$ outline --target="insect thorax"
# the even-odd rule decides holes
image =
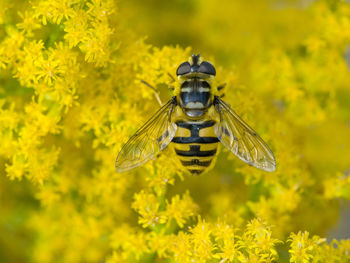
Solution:
[[[183,81],[181,84],[179,92],[179,105],[187,116],[191,118],[199,118],[203,116],[211,105],[212,103],[212,90],[211,86],[207,80],[201,78],[193,77],[194,78],[189,78]]]

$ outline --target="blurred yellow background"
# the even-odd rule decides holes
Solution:
[[[197,0],[150,1],[132,0],[124,1],[102,0],[50,0],[18,1],[0,0],[0,216],[0,262],[282,262],[348,262],[350,253],[349,229],[350,169],[350,3],[341,0],[298,1],[276,0],[225,1]],[[180,171],[169,148],[159,159],[127,173],[119,174],[114,170],[114,161],[123,143],[159,108],[152,90],[139,82],[144,79],[159,90],[163,102],[172,96],[167,86],[178,65],[193,53],[198,53],[217,67],[217,84],[227,83],[225,101],[267,141],[276,156],[277,172],[267,173],[248,166],[223,149],[219,155],[214,169],[199,177],[192,177]]]

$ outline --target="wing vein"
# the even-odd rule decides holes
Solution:
[[[231,109],[229,105],[222,101],[219,97],[215,97],[214,102],[214,106],[220,117],[220,123],[216,124],[215,132],[221,143],[240,159],[249,164],[266,171],[274,171],[276,166],[274,155],[268,146],[254,130],[246,123]]]
[[[174,97],[163,106],[139,129],[136,132],[122,148],[116,160],[116,169],[120,172],[126,171],[136,167],[152,159],[170,143],[176,132],[177,126],[171,122],[171,115],[176,105],[176,97]]]

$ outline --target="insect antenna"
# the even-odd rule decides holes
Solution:
[[[171,78],[171,82],[168,84],[168,88],[172,91],[176,90],[175,89],[175,87],[171,84],[173,83],[177,80],[168,72],[168,76]]]

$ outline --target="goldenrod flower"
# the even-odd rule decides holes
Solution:
[[[240,263],[245,262],[350,262],[350,239],[324,239],[339,217],[340,204],[350,199],[349,157],[350,153],[349,127],[350,5],[348,1],[326,0],[313,1],[291,0],[219,1],[194,1],[34,0],[30,1],[0,0],[0,186],[0,262],[78,263],[83,262],[182,262]],[[273,173],[266,173],[247,166],[223,148],[217,159],[216,166],[209,172],[198,177],[191,177],[181,170],[172,148],[168,147],[158,158],[130,172],[117,173],[114,166],[117,155],[125,141],[160,107],[155,92],[164,104],[180,86],[175,74],[177,67],[193,53],[199,53],[216,66],[217,74],[212,86],[225,85],[225,101],[267,141],[276,156],[277,170]]]

